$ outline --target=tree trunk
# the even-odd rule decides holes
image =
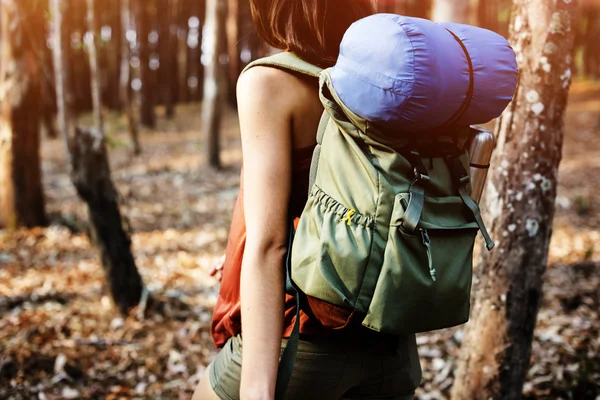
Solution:
[[[104,130],[102,114],[101,92],[99,76],[99,72],[97,50],[96,44],[97,32],[97,28],[95,18],[94,0],[87,0],[87,17],[88,31],[90,34],[89,42],[87,43],[88,49],[90,68],[90,77],[94,122],[95,126],[103,136]]]
[[[237,80],[240,73],[240,54],[241,24],[242,22],[240,12],[240,0],[228,0],[227,25],[227,43],[229,60],[228,69],[228,101],[232,106],[236,106],[236,90]]]
[[[600,10],[590,8],[586,10],[587,18],[588,23],[583,52],[584,62],[584,70],[587,77],[594,79],[600,77],[600,47],[598,43],[598,38],[600,38]]]
[[[225,87],[225,72],[224,67],[219,64],[219,56],[225,52],[225,43],[222,39],[226,34],[225,30],[226,16],[226,0],[206,0],[206,28],[208,33],[207,42],[207,58],[210,60],[205,70],[203,105],[203,130],[205,137],[206,152],[208,164],[212,167],[217,168],[221,167],[220,158],[220,129]]]
[[[121,21],[121,5],[119,0],[111,0],[110,19],[111,35],[110,46],[108,46],[110,59],[110,73],[107,85],[107,104],[111,110],[123,111],[122,105],[120,99],[120,81],[122,41],[126,38],[121,34],[122,30]],[[96,5],[101,7],[102,7],[102,2]]]
[[[66,66],[63,50],[63,17],[61,5],[63,0],[51,0],[51,10],[53,27],[52,38],[53,66],[55,74],[55,87],[57,110],[57,125],[59,133],[62,137],[65,150],[65,154],[69,167],[71,164],[71,158],[69,145],[70,141],[68,122],[69,121],[67,104],[66,99]]]
[[[0,124],[0,228],[22,226],[34,227],[46,224],[42,186],[39,147],[39,133],[42,108],[41,89],[41,70],[35,54],[45,45],[43,30],[31,31],[27,27],[45,23],[38,10],[33,12],[32,0],[3,0],[0,9],[1,16],[0,55]]]
[[[466,326],[457,376],[453,390],[453,400],[521,399],[524,380],[528,371],[533,333],[540,301],[554,214],[557,185],[557,175],[563,140],[563,119],[571,75],[574,3],[560,0],[515,0],[511,32],[512,44],[516,52],[521,72],[519,88],[510,107],[501,118],[497,130],[498,144],[493,158],[484,206],[491,224],[491,233],[497,240],[497,248],[489,253],[483,252],[474,279],[474,305],[471,322]]]
[[[238,11],[240,25],[238,29],[239,40],[240,58],[238,66],[238,77],[242,70],[252,61],[253,55],[253,42],[258,35],[255,30],[254,24],[251,17],[250,2],[242,1],[237,5],[239,6]]]
[[[138,132],[138,128],[132,103],[131,92],[131,67],[130,62],[131,46],[127,38],[127,33],[131,26],[130,0],[121,0],[121,32],[115,34],[120,34],[122,38],[121,40],[120,85],[120,101],[126,113],[128,124],[128,128],[135,155],[141,155],[141,149]]]
[[[137,32],[139,44],[140,76],[142,85],[141,89],[140,98],[141,102],[140,107],[140,123],[149,128],[154,128],[156,125],[156,120],[154,96],[153,77],[153,72],[150,67],[150,54],[151,52],[149,40],[150,28],[150,6],[147,0],[134,0],[136,3],[136,14]]]
[[[130,309],[138,304],[142,296],[143,283],[135,264],[131,249],[131,242],[129,225],[120,213],[119,204],[119,195],[111,179],[111,175],[105,143],[103,135],[97,131],[84,131],[77,129],[72,147],[73,151],[73,163],[71,175],[71,179],[77,190],[78,195],[82,198],[87,205],[92,229],[93,240],[99,248],[103,267],[113,301],[121,313],[126,315]]]
[[[431,16],[432,0],[407,0],[406,9],[406,13],[410,16],[428,19]]]
[[[43,51],[43,63],[46,67],[42,76],[41,96],[42,100],[42,125],[45,129],[48,138],[53,139],[58,138],[58,132],[55,123],[55,117],[57,113],[56,104],[55,86],[54,79],[55,74],[52,64],[52,51]]]
[[[189,101],[188,76],[187,74],[188,66],[187,56],[188,52],[188,46],[187,42],[189,29],[188,28],[188,17],[189,11],[187,8],[187,2],[184,0],[178,0],[177,19],[178,28],[177,59],[177,76],[178,80],[177,99],[178,103],[184,103]]]
[[[377,12],[382,13],[393,13],[401,15],[405,15],[407,12],[408,4],[410,0],[377,0]],[[425,0],[417,0],[422,3]]]
[[[171,93],[173,106],[172,114],[175,115],[175,106],[179,103],[180,81],[179,43],[179,35],[181,31],[179,20],[179,8],[180,0],[171,0],[170,6],[171,24],[170,30],[171,62],[171,73],[168,78],[171,89]],[[170,113],[168,109],[166,113]]]
[[[64,43],[67,48],[71,47],[70,54],[72,59],[66,59],[72,72],[69,76],[70,80],[69,87],[73,89],[73,110],[78,114],[84,112],[93,110],[93,106],[90,83],[91,75],[90,67],[86,53],[84,50],[85,35],[87,31],[86,12],[86,1],[78,1],[66,2],[71,17],[69,20],[65,19],[66,35],[67,41]],[[77,33],[82,44],[74,48],[69,45],[72,37],[71,33]]]
[[[64,73],[66,65],[63,61],[62,26],[61,0],[51,0],[53,24],[53,53],[58,111],[58,124],[66,145],[71,179],[79,196],[87,204],[92,228],[93,239],[100,248],[102,263],[114,302],[122,313],[127,313],[131,307],[137,305],[142,296],[143,284],[134,262],[131,250],[131,243],[129,231],[119,211],[118,195],[110,176],[110,171],[104,136],[99,129],[87,131],[76,129],[76,135],[71,142],[67,126],[67,110],[64,97],[65,89]],[[93,7],[92,0],[88,0],[88,5]],[[91,50],[89,58],[94,59]],[[97,85],[94,91],[98,92]]]
[[[378,0],[377,3],[377,12],[382,13],[394,13],[396,7],[395,0]]]
[[[187,77],[187,87],[191,101],[198,102],[202,100],[202,90],[203,76],[201,75],[202,69],[201,57],[202,55],[202,33],[204,22],[201,13],[200,2],[199,0],[188,1],[189,7],[189,19],[185,22],[188,24],[187,47],[187,69],[186,73]]]
[[[173,4],[178,0],[158,0],[158,10],[160,17],[159,22],[160,32],[159,36],[160,56],[160,67],[159,71],[160,79],[159,85],[163,96],[162,101],[165,107],[165,114],[168,119],[172,119],[175,113],[172,76],[177,54],[177,33],[175,20],[176,16]]]
[[[432,20],[439,22],[446,22],[469,23],[470,15],[470,0],[434,0],[433,5],[433,13]]]

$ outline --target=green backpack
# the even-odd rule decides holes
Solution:
[[[302,298],[298,301],[327,326],[333,329],[341,329],[355,322],[375,331],[396,334],[416,333],[449,327],[464,323],[469,319],[473,248],[476,234],[480,229],[489,250],[494,246],[482,221],[477,203],[470,197],[469,156],[466,149],[471,130],[442,132],[433,140],[411,141],[404,139],[392,141],[381,131],[351,111],[339,100],[332,85],[328,70],[322,70],[303,61],[291,53],[282,53],[251,63],[248,68],[258,65],[274,67],[320,79],[320,98],[325,109],[317,134],[317,146],[312,160],[309,197],[294,236],[290,240],[287,265],[290,291],[297,289]],[[344,317],[331,319],[332,312]],[[280,369],[292,369],[281,362]],[[309,307],[320,302],[324,307]],[[295,346],[291,338],[288,347]]]

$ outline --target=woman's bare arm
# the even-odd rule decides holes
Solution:
[[[238,83],[238,108],[241,130],[244,172],[243,176],[244,208],[247,236],[241,275],[241,290],[243,345],[243,356],[241,390],[241,399],[273,399],[274,395],[283,326],[284,304],[284,280],[283,265],[286,249],[288,205],[291,187],[292,159],[292,98],[282,72],[271,68],[256,67],[243,74]]]

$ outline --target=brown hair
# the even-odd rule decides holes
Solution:
[[[289,50],[305,60],[323,68],[333,66],[337,60],[340,44],[345,32],[352,23],[375,12],[372,0],[250,0],[253,19],[259,35],[270,45],[276,48]]]

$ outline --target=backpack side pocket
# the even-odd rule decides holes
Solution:
[[[355,308],[369,259],[373,237],[373,219],[357,211],[348,208],[324,192],[316,184],[313,188],[297,229],[292,250],[292,279],[309,298],[310,309],[324,325],[334,329],[345,326]],[[335,311],[335,306],[348,310],[347,317],[334,317],[330,314]],[[315,307],[311,303],[311,297],[328,304],[332,306]]]
[[[461,324],[467,321],[469,317],[472,270],[472,258],[474,242],[479,226],[469,219],[469,211],[458,196],[438,197],[426,197],[421,219],[415,232],[407,232],[402,225],[409,199],[409,193],[401,193],[396,196],[390,224],[389,235],[384,254],[384,261],[368,314],[362,324],[374,330],[391,333],[416,333],[440,329]]]

